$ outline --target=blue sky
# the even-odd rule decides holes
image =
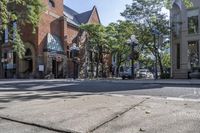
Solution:
[[[102,24],[106,26],[107,25],[111,22],[115,22],[120,19],[120,20],[125,19],[119,15],[119,14],[125,10],[125,5],[128,4],[129,4],[133,1],[131,0],[64,0],[64,4],[71,8],[80,13],[83,12],[87,11],[92,9],[95,4],[98,10],[101,21]]]

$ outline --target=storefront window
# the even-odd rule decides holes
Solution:
[[[2,54],[2,61],[1,59],[3,66],[3,72],[4,78],[13,78],[15,76],[16,70],[16,54],[12,52],[14,51],[11,50],[9,51],[4,51]]]
[[[199,65],[199,48],[198,41],[191,41],[193,42],[189,42],[188,45],[188,55],[189,63],[191,64],[189,64],[191,68],[196,67]]]

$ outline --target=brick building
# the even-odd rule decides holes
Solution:
[[[78,13],[74,11],[68,7],[63,4],[63,0],[43,0],[44,4],[47,6],[47,10],[41,15],[41,19],[34,35],[32,32],[32,27],[29,25],[24,26],[22,29],[22,38],[25,44],[26,51],[24,59],[19,59],[13,51],[12,48],[12,44],[6,41],[8,35],[7,32],[4,32],[4,38],[3,36],[4,43],[1,47],[2,54],[1,61],[1,78],[15,78],[13,77],[22,78],[46,78],[51,77],[58,78],[62,78],[75,76],[74,73],[78,77],[81,68],[85,61],[80,59],[86,54],[85,46],[85,33],[79,29],[80,24],[93,23],[100,23],[100,21],[96,7],[89,11],[82,13]],[[76,63],[72,58],[72,54],[70,48],[74,45],[80,48],[79,54],[79,58],[77,58]]]

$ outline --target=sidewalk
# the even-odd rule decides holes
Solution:
[[[0,132],[12,133],[13,130],[16,133],[25,133],[22,129],[26,129],[26,132],[35,132],[42,131],[48,132],[47,129],[52,132],[77,133],[75,132],[87,133],[91,132],[98,133],[137,133],[144,132],[153,133],[157,132],[162,133],[188,133],[189,131],[193,133],[200,133],[200,102],[177,101],[169,100],[162,98],[146,96],[128,96],[107,94],[91,95],[74,94],[58,93],[60,97],[48,99],[37,99],[33,100],[25,99],[10,99],[10,102],[0,102]],[[43,95],[57,95],[55,94],[48,94],[44,93]],[[17,126],[17,124],[22,124],[24,125]]]
[[[157,79],[159,80],[148,79],[144,80],[146,79],[141,80],[143,79],[137,79],[133,80],[109,80],[112,82],[121,82],[128,83],[143,84],[167,84],[171,85],[169,84],[176,85],[200,85],[200,80],[198,79]]]

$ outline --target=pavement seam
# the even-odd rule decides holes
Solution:
[[[80,133],[75,131],[69,130],[67,129],[66,131],[54,128],[45,126],[43,125],[38,124],[34,123],[26,122],[14,119],[2,116],[0,116],[1,119],[4,120],[10,121],[22,124],[36,127],[41,128],[48,130],[53,131],[60,133]]]
[[[116,113],[117,114],[107,120],[101,123],[97,126],[87,131],[87,133],[91,133],[103,126],[116,119],[128,112],[134,108],[145,102],[147,99],[149,99],[149,98],[145,98],[145,99],[136,104],[132,105],[128,108],[127,108],[124,110],[120,112]]]

